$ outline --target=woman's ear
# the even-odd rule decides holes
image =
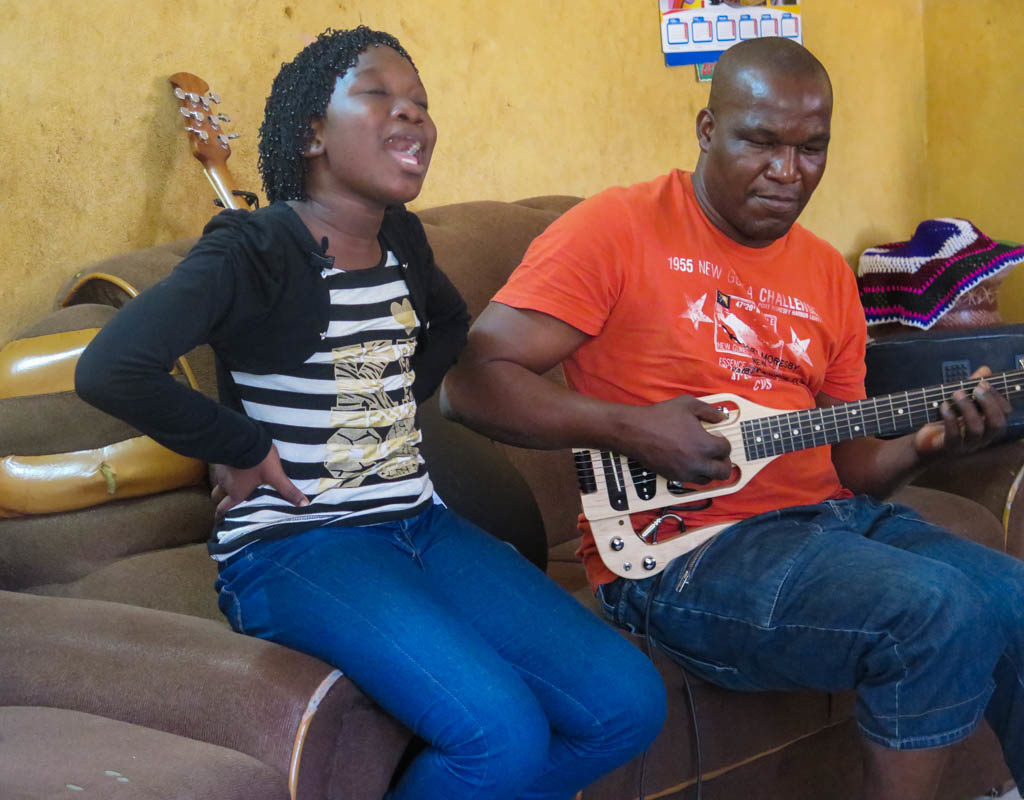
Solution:
[[[311,121],[310,126],[313,132],[313,134],[303,153],[304,158],[312,158],[323,154],[324,150],[323,119],[316,118]]]

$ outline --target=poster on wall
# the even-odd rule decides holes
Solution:
[[[803,35],[799,1],[787,0],[659,0],[661,16],[661,37],[666,66],[713,64],[726,49],[743,40],[768,36],[783,36],[801,43]]]

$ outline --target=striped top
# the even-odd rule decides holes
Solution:
[[[269,430],[287,475],[311,502],[301,509],[285,501],[270,486],[260,486],[246,501],[230,509],[217,530],[213,557],[221,561],[256,540],[283,536],[326,525],[362,525],[410,516],[433,500],[433,487],[418,447],[422,437],[415,424],[416,405],[411,388],[415,377],[409,361],[415,351],[420,322],[411,305],[405,280],[394,253],[387,251],[380,264],[370,269],[352,271],[324,268],[321,273],[330,290],[331,316],[322,347],[294,370],[277,374],[231,373],[246,414]]]

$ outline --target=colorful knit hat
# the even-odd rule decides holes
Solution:
[[[880,245],[865,250],[859,260],[859,290],[868,325],[895,322],[928,330],[965,294],[986,280],[1024,261],[1024,246],[999,243],[986,236],[968,220],[954,218],[931,219],[920,223],[910,241]]]

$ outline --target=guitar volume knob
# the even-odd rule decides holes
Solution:
[[[653,570],[657,565],[656,559],[650,556],[646,556],[643,560],[642,564],[644,569],[648,571]]]
[[[622,550],[624,547],[624,540],[620,537],[615,537],[611,540],[610,545],[612,550],[617,552]]]

